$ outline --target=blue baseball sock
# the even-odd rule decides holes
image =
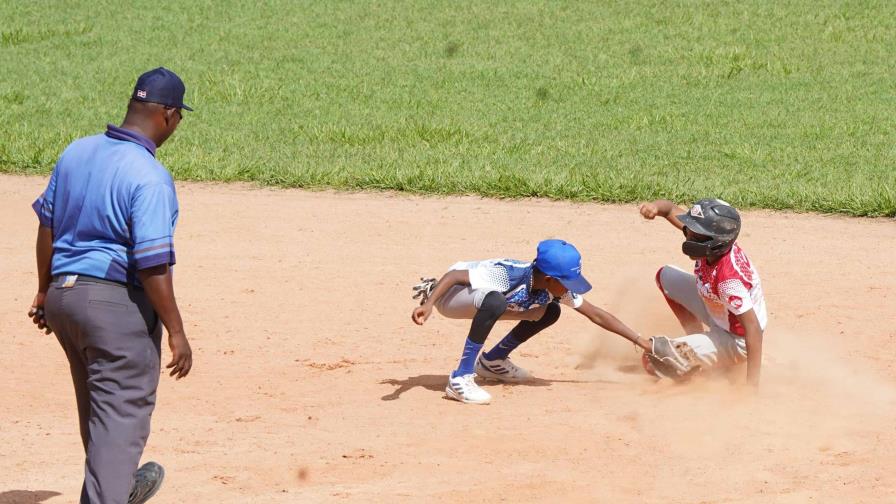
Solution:
[[[463,353],[458,368],[450,374],[452,378],[473,373],[475,362],[484,344],[472,342],[468,337],[465,343]]]
[[[506,359],[510,353],[522,343],[514,338],[512,332],[507,335],[494,347],[489,351],[483,354],[484,358],[489,361],[500,360]]]

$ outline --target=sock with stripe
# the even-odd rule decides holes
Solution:
[[[464,350],[457,369],[451,373],[451,377],[453,378],[473,373],[476,360],[484,344],[474,342],[469,339],[467,339],[465,343]]]
[[[483,354],[483,359],[490,361],[502,360],[507,358],[511,352],[519,346],[522,342],[515,339],[512,331],[504,337],[497,345],[487,352]]]

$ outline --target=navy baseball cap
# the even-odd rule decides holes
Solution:
[[[185,91],[185,85],[177,74],[163,67],[159,67],[141,74],[137,81],[132,96],[134,100],[145,102],[157,103],[166,106],[192,111],[192,108],[183,103],[183,99]]]
[[[591,290],[592,286],[582,275],[581,255],[573,245],[565,241],[557,239],[542,240],[538,245],[535,266],[546,275],[558,279],[567,289],[576,294],[583,294]]]

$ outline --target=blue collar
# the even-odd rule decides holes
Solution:
[[[108,123],[105,134],[106,136],[117,140],[128,141],[135,143],[143,147],[155,158],[156,146],[152,140],[134,131],[118,127]]]

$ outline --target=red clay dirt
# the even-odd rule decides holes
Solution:
[[[665,262],[689,267],[680,250],[680,234],[664,222],[645,222],[634,207],[527,200],[515,201],[261,189],[239,185],[179,184],[181,215],[177,236],[176,289],[195,353],[192,375],[178,383],[164,375],[145,458],[166,465],[167,481],[152,503],[433,502],[795,503],[816,502],[896,502],[896,268],[893,264],[896,226],[892,219],[864,219],[758,211],[745,211],[741,243],[761,272],[770,314],[762,386],[756,393],[734,384],[739,375],[698,380],[685,387],[656,382],[642,373],[633,347],[566,308],[558,324],[520,348],[514,358],[539,379],[524,385],[485,384],[494,401],[490,406],[464,405],[444,398],[445,382],[461,351],[468,324],[434,315],[422,328],[410,322],[412,285],[423,275],[438,276],[453,262],[501,256],[531,260],[538,239],[558,236],[575,243],[584,255],[584,271],[595,287],[586,297],[645,334],[681,334],[654,283],[654,271]],[[41,335],[25,317],[36,287],[33,250],[37,221],[29,206],[45,185],[45,178],[0,176],[0,278],[0,332],[8,343],[0,354],[0,366],[7,370],[0,397],[0,503],[76,502],[84,470],[73,393],[64,355],[54,337]],[[511,323],[498,324],[487,346],[497,341]]]

